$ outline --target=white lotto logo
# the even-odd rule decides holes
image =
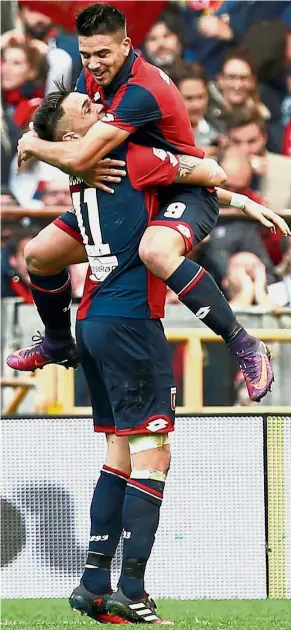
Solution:
[[[111,113],[106,114],[102,119],[102,122],[110,122],[114,121],[114,115]]]
[[[203,320],[209,313],[211,309],[210,305],[205,307],[202,307],[198,310],[196,314],[195,314],[198,319]]]
[[[184,225],[180,224],[176,226],[178,227],[177,228],[180,232],[182,234],[186,237],[189,238],[191,237],[191,232],[189,228]]]
[[[168,84],[170,84],[170,79],[169,77],[163,70],[159,69],[159,73],[162,79]]]
[[[170,162],[170,163],[173,167],[177,165],[178,163],[178,161],[175,155],[168,151],[166,151],[163,149],[155,148],[155,147],[151,150],[153,150],[153,154],[162,161],[165,161],[168,157]]]
[[[165,161],[167,158],[167,152],[165,150],[153,147],[155,148],[151,149],[153,150],[153,154],[162,161]]]
[[[109,539],[109,535],[99,535],[95,536],[91,536],[90,538],[90,542],[94,542],[107,541]]]
[[[154,433],[166,428],[168,424],[168,421],[162,418],[157,418],[159,419],[152,420],[146,427],[146,429]]]

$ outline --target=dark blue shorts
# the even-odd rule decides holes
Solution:
[[[215,192],[211,192],[202,187],[190,187],[186,189],[176,184],[173,191],[173,185],[169,189],[171,193],[168,200],[166,192],[160,193],[161,201],[161,208],[157,215],[149,224],[153,226],[160,225],[172,228],[181,234],[185,243],[185,254],[189,253],[193,247],[194,247],[210,234],[217,222],[219,211],[218,199]],[[54,223],[78,241],[82,242],[76,217],[72,211],[68,211],[55,220]]]
[[[125,435],[167,433],[174,430],[175,404],[175,384],[168,346],[160,320],[145,320],[111,317],[100,317],[77,321],[76,328],[77,342],[81,357],[82,364],[88,384],[92,403],[94,427],[95,431]]]
[[[163,192],[160,188],[160,194],[161,208],[156,217],[148,225],[155,226],[159,225],[169,227],[179,232],[183,237],[185,244],[185,254],[189,253],[193,247],[194,247],[210,234],[217,222],[219,211],[219,206],[216,192],[211,192],[207,189],[202,187],[190,187],[186,189],[180,185],[175,185],[173,195],[173,186],[169,188],[169,199],[167,199],[167,191]]]
[[[76,215],[72,208],[72,210],[67,211],[61,215],[61,216],[54,220],[54,224],[61,229],[67,233],[73,238],[79,242],[83,244],[83,241],[78,224]]]

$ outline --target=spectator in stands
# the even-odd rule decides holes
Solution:
[[[33,40],[34,45],[38,47],[41,53],[47,57],[49,68],[46,84],[46,93],[54,90],[54,80],[63,78],[64,83],[69,86],[74,79],[78,76],[80,69],[80,59],[77,42],[76,38],[70,35],[66,35],[57,29],[49,17],[26,6],[19,2],[19,9],[17,18],[19,27],[6,33],[2,36],[5,46],[11,39],[15,39],[20,43]]]
[[[209,239],[200,249],[199,257],[208,270],[222,287],[226,286],[223,280],[227,274],[228,265],[232,256],[241,252],[249,252],[256,256],[262,263],[269,283],[274,282],[276,278],[273,265],[261,237],[259,225],[242,218],[240,211],[235,211],[237,218],[229,218],[228,214],[234,215],[233,209],[227,208],[219,219],[217,225],[212,232]],[[247,157],[240,153],[237,149],[231,147],[226,150],[221,163],[228,177],[226,187],[233,192],[247,195],[258,203],[265,203],[261,198],[249,188],[252,177],[252,171]]]
[[[232,114],[228,121],[228,136],[230,143],[236,146],[239,151],[247,157],[252,168],[253,177],[252,188],[258,191],[262,196],[268,206],[275,210],[280,210],[291,207],[291,163],[290,158],[274,153],[268,152],[266,148],[267,138],[265,123],[257,114],[242,109]]]
[[[217,83],[210,83],[209,87],[212,100],[209,112],[210,117],[220,129],[222,133],[226,131],[227,117],[238,108],[245,106],[254,111],[264,119],[269,119],[271,115],[269,111],[260,100],[257,91],[255,69],[252,59],[247,49],[243,48],[235,48],[228,53],[223,63],[220,71],[217,77]]]
[[[42,208],[47,205],[51,206],[63,205],[67,207],[71,207],[71,199],[68,190],[68,176],[50,165],[32,158],[25,163],[18,169],[16,154],[11,164],[9,180],[9,188],[19,204],[24,208]]]
[[[17,148],[17,144],[22,132],[4,110],[1,105],[1,174],[1,190],[3,190],[3,187],[8,190],[9,173],[11,162],[16,152]]]
[[[42,187],[41,201],[45,207],[58,206],[62,207],[71,208],[72,202],[70,193],[69,188],[69,180],[68,176],[57,169],[53,169],[51,172],[51,179],[47,181]]]
[[[46,58],[35,46],[11,40],[2,51],[2,65],[1,69],[2,87],[2,100],[3,108],[1,112],[1,155],[2,159],[1,176],[1,183],[7,187],[11,186],[11,169],[17,173],[17,160],[16,153],[18,140],[27,127],[28,123],[32,119],[34,111],[40,104],[44,92],[47,70],[47,63]],[[27,201],[26,191],[18,188],[15,197]]]
[[[271,305],[267,291],[267,278],[265,265],[260,260],[254,253],[247,251],[240,252],[231,256],[228,262],[227,271],[223,283],[223,287],[227,292],[229,302],[232,307],[246,307],[254,304],[261,305]]]
[[[34,45],[29,45],[25,43],[21,43],[11,40],[6,47],[2,49],[2,65],[1,70],[3,106],[6,113],[18,127],[23,128],[30,111],[27,116],[27,110],[30,106],[30,102],[43,97],[47,71],[47,64],[45,55],[41,53]],[[35,107],[39,105],[41,101],[36,100]]]
[[[207,157],[217,157],[218,153],[219,135],[216,129],[207,119],[207,112],[209,97],[206,77],[203,66],[199,63],[189,64],[185,63],[178,73],[172,77],[182,95],[188,110],[196,145],[203,149]]]
[[[194,0],[179,4],[181,13],[186,44],[186,61],[198,61],[203,64],[209,77],[213,78],[219,69],[224,55],[231,46],[242,44],[250,27],[263,21],[279,18],[289,27],[291,18],[290,2],[276,0],[265,2],[259,0],[251,2],[243,2],[231,1],[220,2],[205,0]],[[265,48],[269,47],[265,45],[266,39],[264,43]]]
[[[182,57],[183,51],[183,37],[178,12],[171,9],[166,9],[159,17],[155,24],[150,28],[143,45],[143,53],[147,61],[157,66],[167,72],[171,77],[173,73],[177,73],[183,65]]]

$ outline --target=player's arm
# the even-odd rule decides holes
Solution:
[[[208,158],[200,158],[188,155],[175,155],[179,163],[177,173],[175,179],[175,183],[189,184],[210,187],[218,186],[224,183],[227,178],[226,174],[222,168],[214,159]]]
[[[43,141],[28,134],[23,135],[18,144],[19,163],[33,156],[40,160],[51,164],[67,172],[74,173],[78,175],[91,168],[107,154],[127,139],[129,135],[133,133],[139,128],[147,124],[161,119],[162,114],[154,95],[147,89],[140,85],[131,84],[123,86],[113,99],[110,110],[102,120],[94,124],[83,138],[67,143],[58,142],[54,143]]]
[[[89,130],[83,138],[69,142],[49,142],[36,137],[34,133],[30,131],[23,135],[18,144],[18,161],[19,165],[31,157],[33,157],[57,167],[69,173],[79,174],[91,168],[106,155],[125,140],[129,136],[129,132],[99,121],[89,129]]]
[[[265,226],[272,230],[281,232],[284,236],[291,235],[290,229],[284,219],[272,210],[252,200],[245,195],[234,193],[224,189],[216,188],[216,190],[219,202],[225,205],[241,210],[248,216],[256,220]]]

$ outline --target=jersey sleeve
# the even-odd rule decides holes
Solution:
[[[162,112],[153,94],[143,86],[131,83],[124,86],[117,92],[107,113],[101,122],[107,122],[114,126],[126,131],[133,134],[138,128],[159,120],[162,118]]]
[[[150,188],[161,186],[167,186],[174,183],[179,167],[179,162],[175,155],[162,149],[140,146],[129,142],[127,156],[127,167],[128,173],[132,186],[137,190],[143,190]]]

